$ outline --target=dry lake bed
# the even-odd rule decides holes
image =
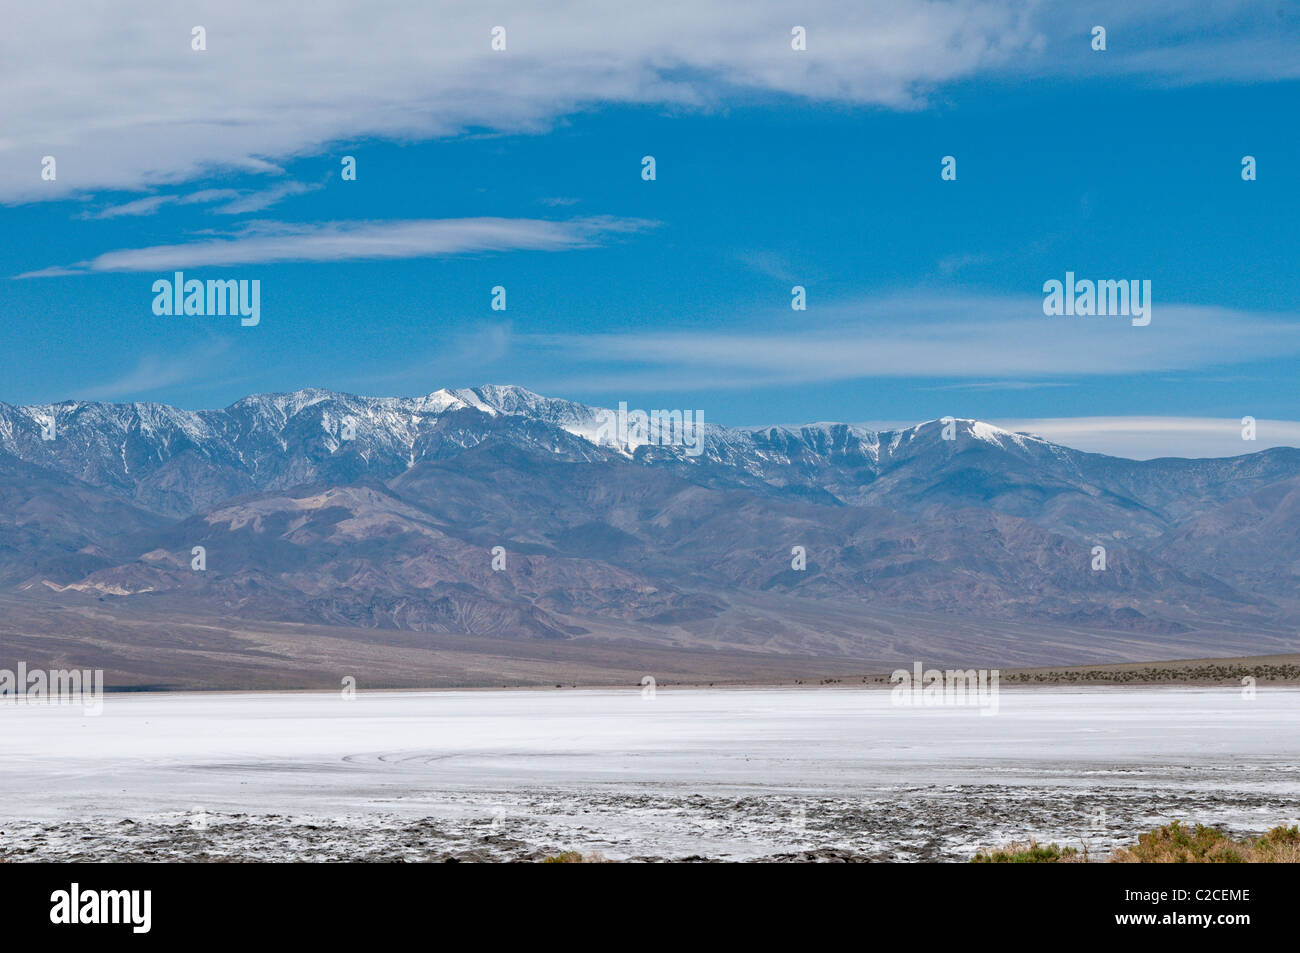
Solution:
[[[360,692],[350,701],[337,694],[109,694],[99,717],[72,706],[0,704],[0,858],[20,860],[531,860],[569,849],[614,859],[967,860],[978,847],[1031,838],[1085,847],[1095,860],[1142,831],[1173,819],[1222,825],[1235,832],[1255,832],[1300,819],[1300,689],[1262,687],[1252,699],[1230,688],[1003,688],[993,716],[973,707],[900,707],[881,689],[662,689],[649,698],[637,690]]]

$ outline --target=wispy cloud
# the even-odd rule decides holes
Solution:
[[[947,256],[939,260],[937,267],[940,273],[946,277],[950,277],[967,268],[987,264],[992,258],[985,254],[962,253]]]
[[[519,340],[550,352],[566,375],[558,384],[586,388],[620,374],[626,387],[639,379],[652,388],[747,387],[875,378],[916,378],[954,382],[968,381],[1067,382],[1091,375],[1107,376],[1223,366],[1300,354],[1300,316],[1249,312],[1225,308],[1155,303],[1149,327],[1132,327],[1126,317],[1044,317],[1040,298],[936,297],[913,294],[824,307],[813,320],[802,317],[746,321],[745,330],[678,330],[576,335],[530,335]]]
[[[147,354],[140,357],[135,365],[113,379],[81,388],[72,396],[84,400],[117,400],[125,398],[134,399],[184,382],[192,384],[196,381],[196,368],[199,374],[213,369],[230,350],[229,341],[216,340],[186,353],[170,355]]]
[[[1030,390],[1073,386],[1071,382],[1046,380],[1032,381],[1002,380],[993,380],[967,381],[923,388],[927,390],[943,391],[948,390],[984,390],[1005,391]]]
[[[238,189],[204,189],[185,195],[177,196],[177,203],[183,205],[213,203],[237,198],[244,192]]]
[[[240,195],[229,202],[214,209],[217,214],[236,215],[263,210],[289,197],[312,192],[323,187],[319,184],[309,184],[291,181],[263,190],[248,192]]]
[[[263,210],[291,196],[307,193],[321,188],[321,184],[307,184],[291,181],[261,190],[208,189],[186,194],[155,195],[82,213],[81,218],[101,220],[130,216],[135,217],[153,215],[166,206],[185,206],[201,204],[225,203],[212,210],[218,214],[237,215]]]
[[[562,251],[595,246],[615,236],[656,226],[647,220],[594,217],[564,221],[494,218],[335,222],[304,224],[273,222],[253,223],[233,235],[178,244],[116,250],[73,265],[49,267],[17,276],[27,278],[99,272],[132,272],[285,262],[327,262],[438,257],[487,252],[524,251]]]
[[[795,282],[795,270],[791,264],[789,253],[765,249],[747,249],[735,253],[733,257],[736,261],[758,273],[782,282]]]
[[[152,215],[165,205],[177,202],[177,196],[167,195],[157,195],[109,206],[93,211],[82,212],[81,218],[88,219],[102,220],[122,217],[138,217]]]
[[[477,5],[441,0],[429,4],[378,0],[357,17],[353,0],[317,0],[306,17],[299,6],[244,0],[200,1],[189,18],[207,29],[208,50],[191,51],[188,33],[144,0],[77,5],[74,17],[63,3],[32,4],[12,26],[14,38],[0,64],[3,136],[0,140],[0,201],[44,200],[79,192],[175,184],[223,168],[274,171],[278,160],[320,151],[329,143],[370,138],[410,141],[466,132],[537,130],[581,109],[602,104],[648,104],[710,109],[769,93],[828,103],[916,109],[946,84],[978,77],[1087,76],[1087,32],[1095,22],[1109,24],[1113,41],[1103,60],[1108,74],[1147,75],[1158,81],[1291,78],[1300,74],[1295,16],[1270,17],[1269,5],[1205,1],[1191,19],[1171,15],[1186,6],[1162,0],[1122,7],[1062,0],[860,0],[805,0],[796,7],[739,0],[671,0],[639,5],[562,0],[541,4],[507,0],[488,17]],[[32,155],[55,154],[60,177],[49,183],[32,174]],[[507,51],[493,53],[488,30],[497,23],[507,26]],[[807,51],[792,52],[789,33],[796,22],[808,30]]]
[[[1300,447],[1300,421],[1257,419],[1254,441],[1244,440],[1241,418],[1142,416],[1096,417],[1012,419],[989,421],[1008,430],[1033,433],[1057,443],[1087,451],[1139,459],[1175,456],[1198,458],[1235,456],[1277,446]]]

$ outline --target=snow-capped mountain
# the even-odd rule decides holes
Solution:
[[[493,429],[494,418],[511,417],[509,429],[519,444],[553,452],[594,453],[585,443],[567,439],[549,420],[581,423],[588,408],[562,401],[551,401],[517,387],[489,387],[454,391],[442,390],[418,398],[371,398],[313,389],[284,394],[253,395],[220,410],[189,411],[160,404],[77,402],[18,407],[0,404],[0,452],[49,468],[128,498],[149,510],[179,516],[239,493],[282,488],[324,478],[388,477],[419,462],[474,445]]]
[[[698,457],[677,446],[655,446],[633,428],[610,426],[618,410],[545,397],[516,386],[486,386],[430,393],[416,398],[374,398],[317,390],[249,396],[222,410],[190,411],[152,403],[67,402],[21,408],[0,403],[0,451],[111,492],[152,512],[180,517],[237,494],[282,489],[318,480],[388,479],[426,460],[441,460],[490,439],[569,461],[623,459],[671,470],[690,479],[833,503],[908,508],[942,502],[976,505],[1031,518],[1057,530],[1085,537],[1154,538],[1206,504],[1222,504],[1296,473],[1300,451],[1282,449],[1222,460],[1133,461],[1076,451],[1032,435],[1012,433],[978,420],[955,419],[945,437],[943,421],[929,421],[908,429],[880,432],[837,422],[794,427],[728,428],[705,422]]]
[[[610,426],[618,413],[507,386],[486,386],[405,398],[373,398],[316,390],[250,396],[222,410],[189,411],[156,404],[75,402],[29,407],[0,406],[0,591],[72,605],[86,599],[186,616],[197,613],[361,627],[556,639],[611,637],[723,644],[754,649],[853,655],[856,638],[897,638],[898,612],[1052,628],[1051,644],[1077,656],[1118,633],[1179,643],[1181,653],[1278,648],[1300,620],[1300,450],[1276,449],[1229,459],[1132,461],[1081,452],[974,420],[933,421],[886,433],[834,422],[794,427],[728,428],[704,422],[699,452],[658,444],[635,427]],[[497,546],[510,555],[504,572],[493,568],[487,554]],[[190,566],[194,546],[208,554],[203,572]],[[1006,650],[1036,659],[1033,639]]]

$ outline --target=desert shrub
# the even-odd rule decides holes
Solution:
[[[1219,829],[1198,824],[1190,828],[1176,821],[1139,836],[1137,844],[1125,848],[1117,848],[1112,855],[1112,862],[1145,863],[1271,863],[1300,861],[1300,827],[1275,827],[1263,835],[1236,840]]]
[[[600,853],[594,853],[584,854],[578,851],[565,851],[557,854],[548,856],[543,859],[543,863],[606,863],[611,862]]]
[[[971,860],[975,863],[1057,863],[1078,859],[1078,850],[1071,847],[1062,848],[1055,844],[1042,845],[1030,840],[1027,844],[1016,842],[999,849],[981,849]]]

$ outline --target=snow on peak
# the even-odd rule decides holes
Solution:
[[[471,409],[477,409],[489,415],[495,416],[497,410],[485,404],[470,390],[464,390],[452,391],[444,388],[431,393],[421,401],[421,409],[439,414],[452,410]]]
[[[1023,449],[1030,443],[1047,443],[1042,438],[1031,435],[1009,431],[983,421],[971,421],[969,430],[977,438],[1004,448],[1008,441]]]
[[[331,391],[317,388],[310,388],[289,392],[250,395],[234,403],[232,407],[251,410],[265,416],[276,418],[282,421],[294,416],[306,408],[322,402],[344,396]]]

